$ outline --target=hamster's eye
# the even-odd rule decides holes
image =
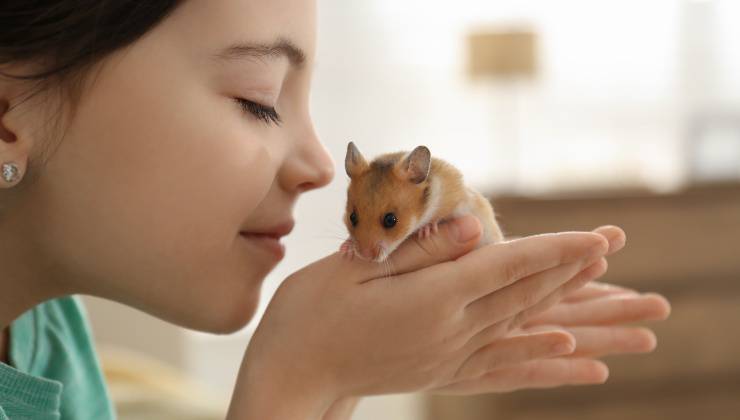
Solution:
[[[383,222],[383,226],[386,228],[390,228],[394,227],[397,223],[397,217],[392,213],[387,213],[384,215]]]
[[[358,222],[358,217],[356,213],[356,212],[353,211],[350,215],[349,218],[352,225],[352,226],[356,226]]]

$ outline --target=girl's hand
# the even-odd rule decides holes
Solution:
[[[430,392],[438,394],[465,395],[511,391],[520,389],[554,387],[565,385],[604,383],[608,375],[607,366],[594,359],[608,355],[651,352],[656,346],[655,334],[647,328],[623,326],[627,323],[666,319],[670,312],[670,305],[664,297],[654,294],[640,294],[634,290],[599,282],[592,282],[567,294],[560,303],[545,312],[530,319],[520,328],[503,338],[496,344],[501,348],[508,348],[524,355],[537,354],[532,349],[543,340],[542,333],[559,331],[572,335],[576,343],[572,353],[556,358],[526,360],[526,355],[519,358],[524,361],[512,365],[500,367],[479,378],[437,388]],[[347,420],[358,402],[358,398],[344,398],[336,402],[324,416],[322,420]],[[605,227],[595,230],[610,240],[609,256],[624,246],[623,232],[613,227]]]
[[[497,368],[478,378],[437,388],[430,392],[435,394],[464,395],[512,391],[522,389],[555,387],[567,385],[604,383],[608,375],[608,367],[595,359],[612,354],[647,353],[656,348],[656,337],[649,328],[623,326],[627,323],[666,319],[670,312],[670,305],[662,296],[651,294],[641,294],[633,290],[598,282],[593,282],[565,296],[561,303],[526,323],[525,327],[500,340],[497,345],[501,348],[517,349],[522,355],[537,354],[532,350],[543,338],[539,334],[557,331],[572,335],[575,340],[575,347],[572,353],[556,358],[527,360],[514,364]],[[322,420],[348,420],[357,402],[358,398],[345,398],[336,402],[324,416]]]
[[[244,359],[229,414],[231,418],[319,418],[335,400],[347,396],[427,390],[480,377],[499,362],[515,363],[510,348],[486,347],[494,339],[504,337],[535,315],[560,300],[563,295],[582,286],[606,268],[603,259],[610,245],[601,234],[580,232],[539,235],[488,246],[469,252],[477,244],[480,234],[480,223],[470,216],[442,225],[439,234],[423,240],[409,240],[391,256],[388,265],[345,259],[338,253],[318,261],[290,276],[278,289],[253,337]],[[573,335],[562,331],[549,331],[538,334],[538,344],[531,347],[528,359],[568,353],[573,344]]]
[[[504,392],[530,388],[546,388],[566,385],[603,383],[608,378],[608,367],[596,358],[614,354],[645,353],[653,351],[656,345],[656,335],[648,328],[624,326],[629,323],[666,319],[670,313],[670,305],[664,297],[653,293],[642,294],[630,289],[598,282],[592,282],[584,287],[567,293],[561,302],[538,315],[533,316],[507,338],[492,341],[492,345],[515,347],[511,343],[518,343],[520,353],[525,354],[530,346],[537,342],[539,335],[558,331],[572,335],[576,345],[571,353],[560,357],[525,360],[505,366],[494,367],[487,373],[478,378],[456,382],[437,388],[432,392],[441,394],[468,395],[497,392]],[[624,243],[615,227],[603,227],[596,231],[610,239],[611,246],[607,255],[621,248]]]

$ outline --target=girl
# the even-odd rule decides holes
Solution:
[[[314,132],[307,105],[315,47],[313,0],[146,0],[34,0],[5,0],[0,6],[0,326],[4,332],[0,347],[0,418],[106,419],[114,417],[81,307],[73,294],[88,294],[119,301],[181,326],[216,333],[236,332],[253,317],[263,278],[284,256],[280,238],[292,230],[292,207],[301,194],[331,182],[335,166]],[[664,299],[590,281],[606,272],[605,256],[623,247],[625,235],[618,227],[531,237],[473,250],[480,235],[480,224],[469,216],[447,224],[432,238],[407,242],[394,253],[391,276],[378,266],[332,254],[291,275],[279,288],[246,351],[229,410],[229,419],[348,419],[358,397],[372,394],[419,391],[466,394],[606,381],[607,368],[595,358],[606,354],[650,351],[656,344],[651,331],[618,326],[630,321],[666,318],[669,306]],[[569,329],[547,327],[568,320]]]

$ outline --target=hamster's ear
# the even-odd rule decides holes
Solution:
[[[349,142],[347,149],[345,161],[345,169],[347,174],[351,179],[363,172],[368,168],[368,164],[358,149],[353,142]]]
[[[402,177],[414,183],[418,184],[426,180],[429,174],[431,165],[431,155],[429,149],[425,146],[418,146],[403,159],[400,163],[399,171]]]

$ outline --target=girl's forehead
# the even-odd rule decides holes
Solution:
[[[217,1],[192,1],[184,3],[168,20],[172,30],[178,33],[176,39],[190,47],[210,55],[232,56],[241,52],[261,52],[265,54],[284,54],[293,62],[313,58],[315,48],[316,14],[316,5],[314,0],[221,0]],[[271,47],[259,49],[223,50],[243,44],[255,47]]]

